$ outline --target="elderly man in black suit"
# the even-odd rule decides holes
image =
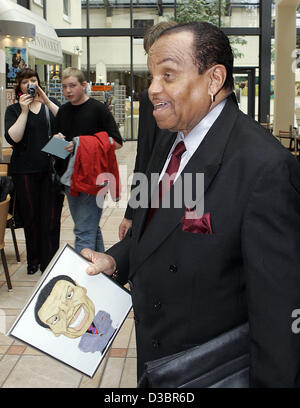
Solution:
[[[177,160],[176,179],[169,192],[171,196],[169,208],[158,207],[155,212],[145,208],[137,208],[131,230],[126,237],[103,254],[88,250],[82,252],[92,263],[86,272],[92,275],[103,272],[109,275],[117,274],[119,282],[130,282],[135,315],[138,367],[138,376],[142,373],[145,362],[175,353],[206,342],[248,320],[250,329],[250,385],[254,387],[300,387],[300,338],[291,330],[293,310],[300,306],[300,167],[298,161],[267,131],[251,118],[241,112],[229,97],[233,87],[232,69],[233,63],[232,51],[227,37],[217,28],[207,23],[198,22],[175,26],[164,31],[150,49],[148,63],[152,78],[149,97],[154,107],[154,116],[159,127],[174,132],[172,137],[159,138],[155,146],[145,173],[149,181],[152,173],[160,173],[160,179],[168,172],[168,164]],[[204,173],[204,212],[190,219],[189,214],[194,209],[175,205],[171,194],[181,182],[185,188],[186,175],[192,175],[192,192],[199,187],[193,176]]]

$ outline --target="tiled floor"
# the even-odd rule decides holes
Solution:
[[[41,276],[40,271],[33,275],[27,275],[25,244],[23,230],[17,229],[17,236],[18,244],[21,256],[21,264],[17,263],[12,242],[10,231],[6,231],[5,241],[6,243],[5,250],[14,291],[8,292],[2,265],[0,267],[0,388],[7,388],[109,388],[123,388],[136,387],[136,356],[133,314],[132,310],[114,341],[110,350],[92,379],[40,352],[4,334],[9,328],[21,310],[34,289],[37,282]],[[113,208],[105,208],[100,223],[102,229],[106,250],[118,240],[118,226],[123,216],[125,209],[115,207]],[[136,151],[136,142],[126,142],[123,148],[116,152],[121,171],[125,176],[123,180],[123,198],[120,207],[126,203],[126,193],[128,182],[127,177],[132,173]],[[61,244],[67,242],[72,246],[74,241],[73,226],[66,199],[62,215]]]

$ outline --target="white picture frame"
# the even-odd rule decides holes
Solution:
[[[85,272],[89,262],[75,251],[70,245],[65,244],[57,253],[45,271],[37,285],[36,289],[11,327],[8,334],[68,365],[92,378],[130,311],[132,307],[131,293],[103,273],[91,276]],[[85,327],[92,318],[93,322],[82,335],[78,335]],[[50,326],[44,328],[41,324]]]

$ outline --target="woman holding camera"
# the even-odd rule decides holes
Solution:
[[[16,204],[24,227],[27,255],[27,274],[34,274],[39,268],[43,272],[59,247],[60,231],[60,219],[64,195],[53,188],[51,176],[50,158],[47,153],[41,151],[49,139],[49,131],[54,125],[54,118],[59,108],[58,102],[54,99],[50,100],[41,88],[38,73],[29,68],[25,68],[17,73],[15,93],[18,102],[7,107],[5,115],[5,138],[13,148],[9,171],[12,177],[16,193]]]

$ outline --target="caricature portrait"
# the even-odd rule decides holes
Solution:
[[[53,258],[36,287],[34,292],[14,322],[9,331],[9,335],[20,340],[87,375],[92,377],[108,351],[132,307],[132,301],[130,292],[116,283],[104,274],[99,275],[95,278],[88,275],[85,271],[89,262],[75,251],[70,245],[64,244]]]
[[[36,302],[34,312],[36,322],[41,326],[52,331],[55,336],[63,335],[69,338],[73,339],[81,337],[78,347],[82,352],[103,352],[106,346],[116,329],[112,325],[112,320],[109,313],[100,309],[95,315],[95,308],[94,304],[87,294],[87,289],[78,285],[71,277],[64,275],[60,275],[51,279],[40,292]]]

